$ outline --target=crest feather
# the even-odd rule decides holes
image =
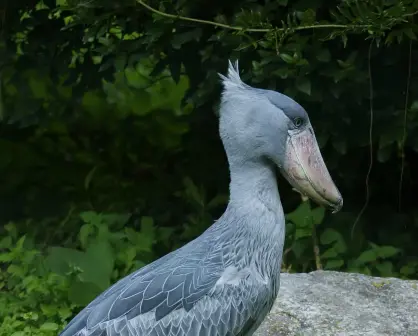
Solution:
[[[222,83],[224,87],[225,91],[227,91],[233,89],[245,88],[245,84],[242,81],[239,74],[239,63],[237,59],[234,63],[234,64],[229,60],[228,65],[229,63],[228,67],[227,76],[220,74],[219,75],[222,80]]]

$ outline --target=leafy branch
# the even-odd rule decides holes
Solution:
[[[364,2],[354,1],[346,1],[345,6],[337,7],[338,12],[332,12],[333,16],[338,19],[340,18],[348,23],[340,24],[335,23],[323,24],[300,25],[293,27],[287,27],[284,23],[283,27],[261,28],[248,28],[241,26],[236,26],[208,20],[199,19],[178,15],[167,13],[159,10],[149,5],[142,0],[135,0],[143,7],[156,14],[167,18],[209,25],[217,27],[241,32],[264,33],[273,33],[287,32],[289,29],[293,31],[299,31],[313,29],[335,29],[344,31],[355,30],[365,32],[366,30],[370,34],[376,33],[377,30],[384,31],[389,29],[395,25],[403,22],[407,22],[408,18],[414,16],[418,11],[411,12],[407,12],[405,7],[401,7],[398,11],[390,10],[383,10],[379,8],[379,11],[373,12]],[[398,4],[392,7],[399,7]],[[378,23],[376,26],[376,20]]]

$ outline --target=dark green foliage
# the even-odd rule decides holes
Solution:
[[[284,269],[299,272],[320,268],[406,278],[418,278],[418,249],[414,238],[418,233],[418,213],[416,205],[418,150],[418,80],[415,14],[418,10],[418,1],[371,0],[334,2],[319,0],[279,1],[118,1],[104,0],[16,1],[6,0],[0,3],[0,214],[0,336],[55,335],[79,309],[116,280],[178,247],[197,236],[221,214],[227,202],[228,180],[227,162],[217,133],[217,109],[220,91],[218,72],[225,72],[228,59],[239,58],[243,79],[251,85],[278,90],[295,98],[309,113],[327,165],[344,197],[344,210],[334,216],[304,200],[280,177],[280,189],[288,221]],[[368,185],[368,204],[358,221],[358,215],[366,200],[365,184],[371,158],[373,165]]]

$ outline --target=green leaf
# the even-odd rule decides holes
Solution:
[[[154,242],[155,232],[154,220],[150,217],[145,216],[141,218],[141,234],[142,236],[146,236],[149,241]]]
[[[279,55],[282,59],[284,61],[289,64],[295,63],[294,62],[294,58],[288,54],[284,53],[280,53]]]
[[[45,1],[40,1],[38,2],[37,2],[35,7],[37,11],[38,10],[46,10],[50,8],[43,2]]]
[[[80,267],[83,271],[79,276],[82,281],[92,283],[96,285],[103,290],[107,288],[110,284],[110,279],[111,275],[114,265],[114,258],[113,251],[109,243],[105,241],[96,240],[88,247],[86,251],[85,257],[81,263],[80,262]]]
[[[119,54],[114,61],[114,64],[113,64],[116,71],[117,72],[122,72],[124,71],[126,66],[127,66],[127,59],[126,55],[122,54]]]
[[[207,208],[210,209],[216,208],[216,207],[227,204],[229,199],[229,196],[225,195],[217,195],[207,204]]]
[[[91,181],[98,167],[99,166],[94,166],[90,171],[88,174],[85,179],[84,186],[85,190],[88,190],[90,186]]]
[[[198,188],[189,177],[185,177],[183,181],[186,191],[187,194],[190,198],[192,200],[201,205],[202,205],[202,198]]]
[[[103,214],[102,217],[103,221],[110,226],[121,227],[127,224],[132,215],[129,213],[106,213],[108,214]]]
[[[308,245],[305,240],[297,240],[295,241],[294,241],[291,247],[291,249],[297,259],[301,258],[302,255],[305,250],[307,249]]]
[[[132,244],[136,247],[137,251],[149,252],[152,251],[152,247],[156,239],[156,229],[152,217],[145,216],[141,218],[141,232],[136,232],[130,229],[125,229],[129,240]]]
[[[10,274],[19,278],[23,278],[25,276],[25,272],[23,268],[23,267],[16,265],[12,264],[7,268],[7,272]]]
[[[332,260],[327,260],[324,267],[326,269],[337,269],[341,268],[344,264],[344,261],[341,259],[330,259]]]
[[[321,234],[320,239],[321,244],[326,245],[332,244],[333,242],[333,246],[332,248],[338,253],[344,253],[347,249],[347,248],[343,235],[334,229],[330,228],[328,228]]]
[[[171,43],[174,49],[180,49],[182,45],[188,42],[193,41],[198,41],[200,38],[202,33],[202,29],[200,28],[195,28],[195,29],[187,31],[183,33],[175,34],[171,40]]]
[[[418,262],[409,262],[408,264],[401,267],[400,272],[402,275],[409,276],[415,273],[418,269]]]
[[[88,224],[84,224],[81,228],[79,234],[79,239],[82,247],[85,248],[86,248],[88,239],[90,235],[94,232],[94,228],[92,225]]]
[[[337,251],[333,248],[332,247],[327,250],[321,255],[321,259],[329,259],[337,257],[338,255]]]
[[[129,67],[125,69],[125,74],[127,82],[128,85],[136,89],[142,90],[146,88],[147,86],[152,85],[152,82],[147,73],[141,73],[141,68],[140,64],[136,67],[138,68]]]
[[[375,266],[378,271],[379,271],[380,275],[380,276],[385,277],[393,276],[394,274],[393,269],[393,265],[391,262],[387,261],[380,263]]]
[[[317,207],[311,211],[311,215],[313,220],[313,223],[316,225],[321,224],[324,218],[325,214],[325,208],[323,207]]]
[[[374,249],[369,249],[371,250],[367,250],[361,253],[359,257],[356,260],[358,263],[363,264],[376,261],[378,257],[377,251]]]
[[[174,111],[180,115],[187,114],[187,109],[183,109],[181,103],[183,98],[189,87],[189,82],[188,77],[184,76],[180,76],[179,82],[175,82],[172,78],[166,78],[155,83],[153,87],[153,92],[159,92],[157,93],[151,94],[151,105],[153,109],[166,109]],[[170,119],[170,127],[172,123]]]
[[[342,235],[337,231],[336,230],[331,228],[327,228],[321,235],[320,238],[320,242],[323,244],[330,244],[334,242],[338,241],[342,239]]]
[[[307,78],[298,78],[296,82],[296,86],[298,90],[308,95],[311,95],[311,83],[309,79]]]
[[[129,98],[126,103],[127,107],[131,110],[134,115],[143,116],[152,113],[153,109],[157,107],[152,105],[152,95],[144,90],[140,90],[140,91],[135,92],[134,96],[130,95]]]
[[[85,255],[83,252],[68,248],[60,247],[52,247],[48,249],[48,255],[46,259],[46,264],[52,272],[62,275],[64,275],[70,271],[70,267],[73,266],[79,267],[80,266]]]
[[[152,217],[144,216],[141,219],[141,233],[150,237],[154,236],[155,231],[154,222],[154,221]]]
[[[312,229],[310,228],[296,228],[295,235],[295,239],[299,239],[301,238],[308,237],[312,236]]]
[[[16,244],[16,248],[17,250],[21,250],[25,241],[26,237],[27,236],[23,236],[20,238],[19,239]]]
[[[283,79],[287,79],[291,74],[291,73],[290,69],[286,66],[287,67],[280,68],[273,71],[272,74],[273,76],[277,76]]]
[[[297,16],[301,19],[301,25],[310,25],[315,24],[316,18],[316,13],[314,9],[310,8],[301,13],[299,12],[297,12],[301,14]]]
[[[54,331],[58,330],[59,327],[58,324],[51,322],[45,322],[47,323],[43,323],[40,327],[41,330],[50,331]]]
[[[307,202],[302,202],[297,209],[296,208],[293,212],[286,214],[286,219],[287,219],[293,222],[296,226],[297,227],[309,227],[312,223],[311,213],[311,209],[309,201],[305,201]]]
[[[383,258],[388,258],[400,253],[401,250],[392,246],[382,246],[378,248],[377,249],[377,253],[378,257]]]
[[[0,250],[3,249],[7,249],[11,248],[12,244],[12,237],[8,236],[1,238],[0,241]]]
[[[360,268],[359,272],[366,275],[371,276],[372,274],[372,273],[369,267],[365,266],[361,268]]]
[[[83,212],[79,215],[83,222],[95,225],[96,226],[100,225],[100,224],[102,221],[102,215],[97,213],[93,211],[85,211],[87,212]]]
[[[0,253],[0,262],[2,262],[6,263],[11,261],[14,260],[15,256],[13,253]]]
[[[73,281],[70,286],[68,293],[68,298],[70,302],[79,306],[85,306],[91,302],[96,296],[100,294],[103,290],[95,284],[77,281]]]

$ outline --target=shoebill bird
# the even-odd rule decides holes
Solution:
[[[222,216],[200,236],[186,245],[127,276],[116,283],[96,298],[71,321],[60,335],[67,336],[244,336],[252,335],[270,310],[279,290],[281,265],[285,233],[285,219],[276,180],[276,170],[281,172],[298,191],[335,212],[342,208],[343,200],[329,173],[321,155],[309,117],[303,107],[289,97],[274,91],[253,88],[243,83],[239,77],[238,63],[229,65],[227,76],[220,75],[223,86],[220,110],[220,135],[227,155],[230,172],[230,196],[228,205]]]

